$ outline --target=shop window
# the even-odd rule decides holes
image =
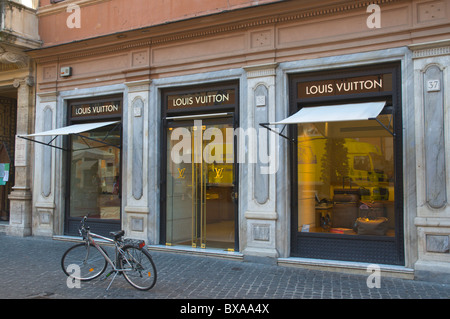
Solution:
[[[71,137],[71,160],[70,215],[71,218],[75,217],[78,218],[87,215],[91,218],[107,220],[120,220],[120,148],[115,146],[120,146],[121,142],[120,131],[114,130],[115,124],[103,127]]]
[[[373,120],[364,121],[352,121],[298,124],[297,128],[298,136],[298,227],[299,232],[357,235],[395,236],[394,192],[394,137],[377,122]],[[391,122],[391,114],[382,114],[377,119],[388,127]]]

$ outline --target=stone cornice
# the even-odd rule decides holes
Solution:
[[[37,95],[40,99],[41,104],[42,103],[47,102],[56,102],[57,98],[59,94],[59,92],[55,91],[51,91],[53,92],[45,92],[37,93]]]
[[[413,52],[413,58],[423,58],[433,56],[446,55],[450,54],[450,40],[445,40],[441,41],[437,41],[425,43],[415,44],[408,46]]]
[[[247,66],[243,67],[244,69],[247,73],[247,78],[255,78],[269,76],[275,76],[276,72],[276,68],[278,67],[278,63],[268,63],[270,64],[257,65]]]
[[[86,39],[70,43],[62,44],[29,51],[29,54],[39,63],[47,63],[91,56],[101,55],[130,49],[186,40],[192,40],[208,36],[215,36],[224,33],[234,32],[251,28],[267,26],[282,23],[287,23],[330,15],[344,13],[362,9],[373,3],[381,5],[382,4],[405,2],[407,0],[375,0],[373,1],[348,1],[344,3],[335,4],[331,4],[327,6],[307,9],[293,13],[264,13],[262,16],[248,19],[243,15],[238,17],[237,21],[225,23],[222,25],[210,25],[210,19],[207,27],[202,27],[202,19],[206,17],[195,18],[198,23],[194,24],[190,23],[188,28],[186,28],[185,23],[189,23],[187,20],[173,22],[168,24],[151,26],[137,30],[131,30],[99,37]],[[83,3],[90,4],[100,0],[79,0],[72,3]],[[197,29],[185,30],[193,27],[199,26]],[[167,34],[167,29],[171,30],[170,34]],[[181,26],[177,29],[177,25]]]

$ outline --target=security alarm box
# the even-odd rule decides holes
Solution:
[[[67,77],[72,75],[72,68],[70,67],[61,67],[60,74],[61,77]]]

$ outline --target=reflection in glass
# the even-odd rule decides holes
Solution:
[[[371,235],[394,236],[395,219],[394,214],[394,143],[392,135],[377,122],[365,121],[335,122],[307,124],[298,124],[298,218],[299,232],[322,232],[355,235]],[[389,128],[390,115],[381,115],[377,118]]]
[[[89,214],[90,218],[120,220],[120,195],[121,191],[120,182],[120,148],[116,147],[120,145],[120,133],[113,125],[80,134],[84,137],[101,140],[110,145],[77,136],[73,136],[71,140],[71,156],[70,217],[81,217]]]

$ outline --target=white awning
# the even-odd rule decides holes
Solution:
[[[93,130],[102,127],[110,125],[119,123],[121,121],[114,121],[110,122],[99,122],[93,123],[77,124],[64,127],[56,129],[33,134],[23,135],[18,135],[18,137],[26,137],[49,136],[55,136],[64,135],[77,134]]]
[[[59,128],[57,129],[36,133],[32,134],[22,135],[17,135],[17,137],[37,143],[41,144],[66,151],[70,150],[57,146],[51,144],[59,136],[65,136],[74,134],[78,134],[89,131],[106,126],[120,123],[120,121],[110,121],[108,122],[101,122],[93,123],[77,124]],[[114,147],[120,148],[120,146],[112,145],[108,143],[103,140],[93,138],[86,136],[81,136],[81,138],[96,141],[100,143]],[[54,137],[48,142],[43,142],[31,138],[36,137],[45,137],[47,136]]]
[[[277,122],[265,123],[266,125],[285,124],[294,124],[309,123],[326,122],[349,121],[375,119],[382,111],[386,103],[387,102],[374,102],[350,104],[334,105],[327,106],[307,107],[302,108],[301,110],[283,120]]]

